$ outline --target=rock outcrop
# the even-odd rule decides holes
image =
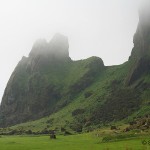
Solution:
[[[34,120],[50,114],[58,110],[68,104],[73,98],[73,97],[92,84],[95,76],[105,68],[103,62],[100,58],[94,57],[90,58],[86,60],[77,61],[73,62],[69,56],[69,46],[67,37],[60,34],[56,34],[49,43],[45,39],[41,39],[35,42],[29,55],[29,57],[23,57],[21,61],[18,64],[11,76],[8,83],[3,96],[2,101],[0,108],[0,126],[7,126],[16,124],[31,120]]]
[[[27,69],[32,72],[33,71],[38,70],[44,66],[44,68],[47,64],[56,62],[60,63],[66,61],[70,61],[71,59],[69,57],[69,45],[67,37],[64,36],[60,34],[56,34],[50,42],[45,41],[47,40],[41,39],[37,40],[33,46],[31,51],[29,55],[29,58],[27,62]]]
[[[149,73],[150,69],[150,19],[150,2],[146,4],[148,5],[143,6],[139,11],[139,22],[136,33],[135,33],[133,41],[134,45],[134,47],[132,51],[131,55],[129,58],[130,64],[131,62],[131,67],[130,72],[127,79],[127,84],[130,85],[136,81],[138,79],[144,74]]]

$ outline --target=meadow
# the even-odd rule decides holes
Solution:
[[[18,136],[20,135],[10,136],[1,136],[0,141],[0,150],[150,150],[150,144],[149,146],[148,142],[150,139],[150,137],[146,136],[141,138],[139,137],[134,138],[130,139],[123,140],[111,142],[102,142],[102,138],[101,137],[97,137],[91,134],[78,134],[80,135],[75,135],[65,136],[61,135],[57,136],[57,139],[50,139],[48,135],[46,136],[42,135],[32,136],[24,135]],[[142,143],[143,139],[144,140],[148,143],[143,144]]]

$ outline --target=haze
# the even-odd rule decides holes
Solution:
[[[8,80],[16,65],[23,55],[28,56],[33,44],[36,40],[40,38],[44,38],[49,41],[55,33],[60,33],[68,36],[70,48],[69,50],[70,56],[73,60],[84,59],[91,56],[97,56],[101,57],[106,65],[113,65],[120,64],[128,60],[131,50],[133,46],[133,36],[135,32],[138,21],[138,0],[69,0],[0,0],[0,68],[1,72],[0,81],[0,100],[2,96],[4,89]]]

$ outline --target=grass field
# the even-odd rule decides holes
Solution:
[[[150,145],[148,144],[144,145],[142,144],[142,140],[149,141],[150,139],[150,137],[145,136],[147,137],[140,138],[130,139],[122,141],[112,142],[102,143],[101,141],[102,139],[92,135],[93,134],[79,134],[81,135],[62,136],[57,136],[57,138],[56,140],[52,140],[48,137],[50,136],[2,136],[0,139],[0,150],[150,150]]]

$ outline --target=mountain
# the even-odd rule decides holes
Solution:
[[[150,35],[150,23],[148,20],[150,16],[150,11],[144,8],[140,10],[139,17],[139,23],[133,40],[134,46],[128,61],[121,65],[115,66],[105,66],[101,58],[95,57],[91,57],[85,60],[73,61],[69,56],[69,46],[67,37],[60,34],[55,35],[50,42],[48,42],[42,39],[38,40],[34,45],[28,57],[23,57],[21,61],[18,64],[11,76],[5,90],[0,108],[0,125],[4,127],[31,121],[33,122],[22,124],[26,128],[30,129],[35,127],[39,130],[46,128],[67,128],[77,132],[88,131],[92,128],[96,128],[102,125],[122,120],[127,121],[131,120],[135,117],[144,116],[150,113]]]
[[[4,93],[3,98],[0,109],[1,115],[2,124],[5,126],[14,124],[19,123],[30,120],[37,119],[50,114],[56,111],[71,102],[73,98],[79,94],[82,90],[91,85],[94,80],[94,77],[98,75],[105,68],[102,60],[96,57],[92,57],[86,60],[76,61],[72,61],[69,56],[68,47],[69,49],[68,39],[64,36],[60,34],[56,34],[50,42],[46,42],[45,40],[41,39],[35,42],[31,51],[28,57],[23,57],[21,61],[18,64],[11,76]]]

